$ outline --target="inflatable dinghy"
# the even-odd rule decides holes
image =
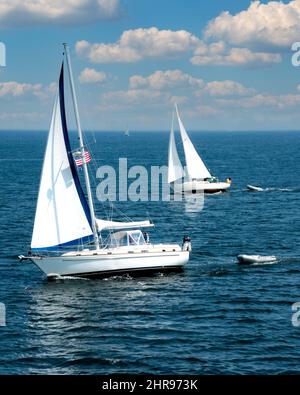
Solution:
[[[261,192],[264,190],[263,188],[250,185],[247,185],[247,189],[250,191]]]
[[[274,256],[269,256],[253,255],[249,255],[241,254],[237,256],[238,262],[240,264],[245,264],[264,263],[269,263],[274,262],[278,259]]]

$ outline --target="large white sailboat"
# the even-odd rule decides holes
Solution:
[[[64,88],[64,61],[61,69],[58,92],[56,97],[43,165],[32,237],[30,254],[26,257],[36,264],[49,278],[59,276],[81,276],[85,277],[111,274],[116,274],[140,271],[154,271],[173,270],[182,268],[189,260],[190,242],[186,236],[182,246],[175,244],[151,244],[147,237],[148,233],[140,230],[154,225],[150,221],[128,222],[122,222],[96,218],[90,184],[86,154],[80,123],[68,46],[64,44],[64,53],[66,58],[80,146],[79,153],[82,163],[87,195],[87,201],[81,186],[69,140],[65,111]],[[106,230],[107,236],[105,240],[102,236]]]
[[[171,185],[175,192],[192,193],[202,192],[207,193],[215,193],[227,191],[231,184],[231,179],[229,178],[224,182],[220,182],[216,177],[212,176],[194,147],[187,133],[180,117],[177,105],[175,104],[176,113],[181,137],[183,145],[186,164],[186,168],[184,170],[178,155],[174,134],[174,112],[173,114],[171,131],[170,133],[168,159],[168,183]]]

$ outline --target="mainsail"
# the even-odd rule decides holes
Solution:
[[[32,250],[42,250],[57,249],[63,246],[72,245],[77,245],[88,240],[92,240],[93,231],[92,233],[90,211],[80,184],[71,150],[66,123],[64,96],[64,74],[62,65],[59,82],[59,90],[55,102],[45,155],[41,178],[32,239],[31,246]]]
[[[170,133],[169,145],[168,158],[168,183],[171,183],[183,177],[184,175],[183,169],[179,158],[176,146],[174,135],[174,114],[173,112],[172,121],[172,125]]]
[[[178,110],[177,105],[175,105],[176,109],[177,117],[179,125],[181,137],[182,139],[185,157],[187,169],[187,174],[190,179],[198,179],[203,180],[203,179],[211,177],[210,173],[195,149],[190,139],[180,118]]]

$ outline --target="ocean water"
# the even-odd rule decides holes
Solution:
[[[40,271],[30,262],[18,262],[16,256],[27,251],[30,242],[46,134],[37,132],[0,132],[0,213],[0,302],[6,305],[6,326],[0,326],[0,374],[96,374],[113,373],[202,374],[285,374],[300,373],[300,328],[292,325],[292,304],[300,300],[300,132],[190,133],[193,142],[215,175],[223,179],[229,176],[234,180],[231,191],[225,194],[205,197],[204,210],[198,210],[197,201],[116,203],[116,207],[135,219],[151,218],[157,226],[151,233],[152,240],[181,242],[183,234],[191,235],[193,248],[190,261],[182,273],[160,274],[134,278],[128,276],[114,277],[98,280],[71,279],[48,282]],[[167,159],[168,133],[140,133],[136,132],[127,137],[120,133],[91,133],[87,135],[91,150],[99,165],[109,164],[116,165],[119,157],[128,157],[128,165],[165,165]],[[272,265],[238,266],[236,256],[242,253],[249,254],[276,255],[279,261]],[[246,192],[246,184],[258,185],[266,189],[257,193]],[[107,209],[107,205],[96,202],[99,217]],[[92,177],[96,182],[95,167],[91,166]]]

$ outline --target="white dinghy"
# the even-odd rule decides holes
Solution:
[[[260,187],[255,186],[248,184],[250,185],[247,185],[248,192],[249,191],[256,192],[260,192],[264,191],[264,189]]]
[[[241,254],[237,256],[238,262],[240,264],[255,264],[260,263],[258,264],[271,263],[277,261],[277,260],[276,256],[270,256],[252,255]]]
[[[80,146],[79,153],[82,164],[88,200],[86,200],[78,175],[69,140],[65,112],[64,87],[64,68],[62,63],[58,92],[56,97],[43,165],[39,191],[30,252],[28,258],[38,266],[49,278],[65,276],[80,276],[85,277],[133,272],[174,270],[182,268],[189,261],[190,239],[186,237],[182,246],[175,244],[151,244],[147,238],[148,234],[140,229],[154,226],[149,221],[129,222],[120,222],[101,219],[96,219],[95,214],[88,170],[86,153],[81,129],[68,47],[64,44],[76,121]],[[108,232],[108,236],[104,242],[102,235],[104,231]]]
[[[212,176],[194,147],[187,133],[180,117],[177,105],[175,103],[176,113],[183,145],[186,164],[186,174],[185,174],[178,155],[174,135],[174,113],[173,116],[169,142],[168,167],[168,182],[176,193],[195,193],[199,192],[210,193],[214,193],[223,192],[229,189],[231,184],[231,179],[229,178],[224,182],[220,182],[216,177]],[[185,176],[185,181],[183,182],[179,181]]]

